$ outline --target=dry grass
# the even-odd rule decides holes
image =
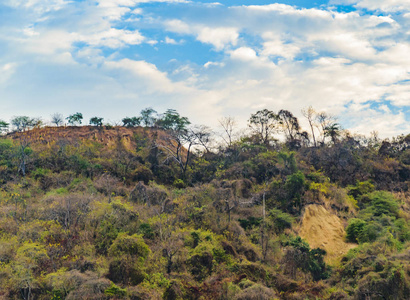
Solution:
[[[345,242],[345,237],[346,235],[343,224],[339,217],[327,210],[324,206],[314,204],[306,207],[299,229],[299,235],[308,242],[311,248],[321,248],[326,250],[327,254],[325,257],[325,262],[329,264],[333,265],[339,262],[341,257],[345,254],[352,248],[358,246],[355,244]]]

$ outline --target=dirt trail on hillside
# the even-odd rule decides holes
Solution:
[[[329,212],[324,206],[313,204],[306,207],[299,230],[299,235],[308,242],[311,248],[321,248],[326,250],[327,254],[325,258],[326,263],[333,264],[337,263],[343,255],[347,253],[349,249],[356,247],[356,244],[348,243],[345,242],[345,232],[344,227],[339,217]]]

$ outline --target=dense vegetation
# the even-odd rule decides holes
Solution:
[[[329,116],[308,109],[304,113],[310,125],[309,133],[301,130],[298,120],[289,112],[263,110],[251,115],[247,132],[239,136],[233,118],[226,118],[220,121],[224,133],[218,140],[205,126],[191,126],[190,121],[171,109],[159,116],[153,109],[144,109],[139,117],[124,117],[122,126],[103,124],[103,118],[95,117],[90,120],[91,126],[80,126],[83,114],[77,113],[66,118],[71,126],[61,127],[65,119],[59,114],[52,115],[55,127],[43,126],[40,119],[17,117],[12,120],[13,130],[0,138],[0,298],[11,299],[406,299],[410,293],[410,135],[384,140],[374,137],[353,136],[343,129]],[[346,241],[358,244],[331,266],[325,263],[326,250],[314,248],[298,236],[297,226],[306,207],[311,204],[322,205],[341,218],[346,227]],[[0,120],[0,130],[8,131],[8,123]]]

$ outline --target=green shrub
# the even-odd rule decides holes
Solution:
[[[366,224],[362,229],[357,238],[358,242],[361,243],[372,242],[376,240],[379,236],[381,236],[383,228],[381,225],[376,222],[371,221]]]
[[[365,210],[370,212],[375,216],[387,215],[391,216],[398,217],[399,208],[395,198],[394,197],[391,193],[384,191],[378,191],[371,193],[369,196],[370,202],[370,206]]]
[[[119,287],[113,283],[111,283],[110,287],[105,290],[104,293],[106,295],[111,296],[115,296],[124,297],[126,294],[127,289],[123,289]]]
[[[119,233],[117,237],[113,243],[110,247],[108,251],[108,255],[112,257],[118,257],[124,255],[131,255],[140,258],[144,261],[148,256],[150,252],[151,252],[149,248],[145,243],[141,235],[135,234],[131,236],[126,233]]]
[[[262,221],[262,218],[257,218],[252,216],[245,219],[238,219],[238,221],[243,229],[247,230],[260,225]]]
[[[287,228],[291,228],[294,220],[294,218],[290,215],[281,211],[281,210],[274,208],[269,211],[269,216],[273,222],[274,226],[274,229],[276,233],[281,233]]]
[[[359,236],[363,230],[366,225],[366,222],[360,219],[354,218],[349,220],[349,224],[346,230],[347,235],[346,236],[347,240],[354,243],[357,243],[358,241]]]

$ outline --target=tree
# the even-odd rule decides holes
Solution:
[[[286,181],[285,184],[285,188],[287,192],[287,199],[286,204],[289,205],[297,207],[300,214],[302,207],[302,203],[301,199],[303,194],[305,191],[306,187],[306,183],[304,175],[301,171],[297,171],[297,172],[288,176]]]
[[[334,145],[335,143],[336,145],[337,139],[340,135],[341,128],[339,124],[337,123],[332,123],[325,127],[324,131],[324,135],[330,137]]]
[[[18,166],[18,172],[22,172],[21,173],[24,177],[26,174],[27,163],[29,159],[29,157],[33,152],[34,151],[30,148],[30,144],[29,141],[26,136],[21,136],[20,139],[18,147],[17,147],[15,156],[17,160]]]
[[[206,152],[210,152],[210,145],[212,141],[212,137],[213,133],[211,129],[207,126],[203,125],[197,125],[192,128],[192,134],[197,137],[198,144],[202,146],[205,150]]]
[[[331,115],[324,112],[322,112],[316,115],[316,120],[317,120],[319,124],[318,127],[321,131],[321,135],[322,139],[321,144],[323,145],[325,144],[326,132],[326,128],[335,122],[335,117]]]
[[[55,114],[51,115],[52,119],[51,121],[53,125],[54,123],[58,128],[58,126],[62,125],[64,119],[62,114],[58,113],[53,113]]]
[[[101,127],[102,125],[103,118],[99,117],[94,117],[90,118],[89,124],[91,125],[95,125],[96,126]]]
[[[278,114],[280,124],[281,124],[285,133],[287,140],[287,144],[291,149],[298,148],[299,148],[301,143],[301,139],[305,139],[304,140],[308,139],[307,133],[305,132],[301,133],[299,124],[298,120],[290,111],[286,110],[280,110]]]
[[[283,126],[286,137],[287,136],[288,140],[295,140],[299,132],[300,128],[297,118],[293,116],[293,115],[290,111],[286,110],[280,110],[278,114],[278,117],[282,126]]]
[[[82,121],[83,117],[82,113],[77,112],[77,113],[70,115],[65,119],[67,119],[69,124],[73,126],[77,125],[78,124],[82,124]]]
[[[41,124],[41,119],[37,118],[31,118],[27,116],[16,116],[18,117],[14,117],[11,121],[11,124],[14,126],[16,131],[24,131],[27,129],[37,126]]]
[[[4,133],[2,132],[7,132],[9,127],[9,123],[6,122],[0,119],[0,134]]]
[[[152,127],[155,123],[156,119],[153,115],[158,113],[153,109],[150,107],[145,109],[144,109],[140,112],[141,116],[141,120],[142,124],[146,127]]]
[[[140,125],[141,121],[141,117],[126,117],[122,119],[123,125],[124,126],[129,128],[131,127],[135,127],[139,125]]]
[[[196,145],[206,145],[206,138],[208,135],[203,131],[205,127],[198,126],[189,128],[190,121],[185,117],[181,117],[178,112],[172,109],[168,109],[162,118],[157,123],[169,133],[161,137],[162,142],[157,142],[157,147],[165,149],[169,156],[167,159],[175,160],[180,168],[182,177],[184,180],[191,156],[191,149]]]
[[[236,126],[236,122],[234,118],[229,116],[228,117],[224,117],[220,119],[219,118],[219,123],[223,129],[225,134],[220,135],[227,145],[228,149],[229,148],[232,146],[234,135],[235,134],[234,131]]]
[[[190,122],[187,117],[181,117],[178,112],[174,109],[167,109],[167,110],[161,118],[157,120],[157,125],[162,128],[166,130],[172,130],[170,131],[180,132],[185,131]]]
[[[303,109],[302,108],[302,113],[304,117],[308,120],[312,135],[314,146],[315,147],[317,147],[316,139],[314,130],[315,124],[314,122],[316,117],[316,113],[312,106],[307,107],[309,108]]]
[[[279,118],[277,114],[269,110],[265,109],[257,112],[251,115],[250,119],[248,120],[249,124],[248,125],[256,136],[258,137],[259,141],[263,144],[268,145],[271,139],[271,134],[275,129],[278,123]]]

